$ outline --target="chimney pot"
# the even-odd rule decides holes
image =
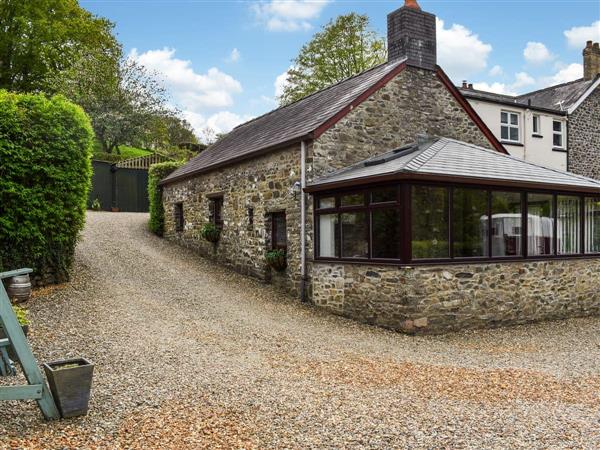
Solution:
[[[473,84],[471,83],[468,84],[468,89],[469,89],[473,90],[474,88],[473,89]]]
[[[464,89],[468,88],[467,80],[463,80],[462,83],[462,88]]]
[[[593,41],[592,40],[588,40],[586,43],[586,48],[588,48],[592,47],[593,43]]]
[[[405,7],[421,10],[420,6],[418,5],[417,0],[405,0]]]

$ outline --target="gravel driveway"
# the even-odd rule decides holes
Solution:
[[[146,449],[255,448],[599,448],[600,444],[600,318],[580,319],[493,330],[463,332],[445,336],[413,337],[355,323],[300,304],[260,283],[221,268],[146,231],[146,214],[89,213],[85,232],[77,250],[76,273],[72,284],[40,290],[29,303],[33,324],[32,343],[40,361],[82,355],[97,363],[90,414],[86,417],[45,424],[34,402],[1,402],[0,407],[0,448],[142,448]]]

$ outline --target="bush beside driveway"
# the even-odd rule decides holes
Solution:
[[[70,356],[86,356],[97,364],[90,415],[81,419],[45,424],[34,404],[18,402],[4,403],[0,409],[0,445],[28,448],[380,448],[596,448],[600,443],[600,332],[600,318],[579,319],[502,329],[465,332],[443,336],[411,337],[332,316],[280,294],[268,286],[223,269],[186,250],[155,237],[147,229],[147,214],[89,213],[84,236],[77,249],[75,278],[71,284],[41,291],[28,303],[32,313],[32,342],[41,361]]]

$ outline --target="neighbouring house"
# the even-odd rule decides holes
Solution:
[[[245,273],[273,283],[335,313],[406,332],[431,332],[596,313],[600,312],[600,298],[596,286],[600,249],[600,182],[512,158],[436,63],[435,16],[420,9],[416,2],[407,0],[406,5],[388,15],[388,62],[241,125],[162,181],[166,237]],[[285,249],[288,267],[281,273],[268,268],[264,254],[271,249]],[[209,222],[222,230],[217,244],[201,239],[201,228]]]
[[[474,89],[472,85],[464,81],[460,90],[482,119],[511,154],[535,163],[600,179],[600,45],[589,40],[583,52],[583,63],[584,71],[581,79],[516,96],[493,93]]]

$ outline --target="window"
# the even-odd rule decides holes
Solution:
[[[287,240],[286,217],[285,212],[279,212],[271,214],[271,245],[272,249],[278,249],[287,250]]]
[[[412,220],[412,259],[436,259],[449,257],[449,229],[448,192],[447,188],[424,186],[412,186],[411,202]]]
[[[323,257],[334,258],[339,257],[339,238],[338,215],[337,213],[335,214],[324,214],[318,216],[318,229],[319,235],[318,244],[319,242],[318,252],[319,256]]]
[[[316,197],[316,223],[317,230],[316,251],[317,257],[326,258],[399,260],[401,256],[401,215],[399,203],[399,185],[376,188],[367,191],[346,193],[333,196]]]
[[[532,118],[532,132],[534,135],[538,135],[541,133],[540,130],[541,129],[540,124],[540,119],[541,119],[539,115],[533,115]]]
[[[569,254],[578,254],[581,250],[581,229],[580,198],[575,196],[557,195],[557,253],[562,255]]]
[[[177,203],[175,204],[174,205],[174,213],[175,231],[178,232],[182,232],[184,228],[184,222],[183,203]]]
[[[586,254],[596,253],[600,253],[600,197],[593,198],[585,198],[585,237],[584,241],[585,251]]]
[[[209,200],[209,216],[210,222],[214,224],[216,227],[221,228],[223,227],[223,221],[222,217],[223,203],[224,202],[223,197],[211,197]]]
[[[248,227],[251,229],[254,225],[254,208],[250,207],[247,208],[248,223]]]
[[[513,142],[517,143],[520,142],[519,133],[519,114],[517,113],[502,111],[501,114],[501,140],[509,142]]]
[[[522,208],[521,193],[517,192],[491,192],[491,231],[492,257],[499,257],[522,256]]]
[[[552,255],[554,252],[554,207],[553,203],[554,197],[552,194],[528,194],[528,220],[527,224],[528,234],[528,255],[534,256],[547,255]]]
[[[487,191],[483,190],[462,188],[453,189],[452,218],[453,250],[455,257],[481,257],[488,255],[488,220]]]
[[[359,212],[345,213],[341,214],[341,238],[342,242],[341,247],[342,252],[341,256],[344,258],[368,258],[368,228],[366,218],[366,214],[363,210]]]
[[[553,123],[553,146],[556,148],[564,148],[564,142],[563,123],[562,121],[558,121],[554,120]]]

